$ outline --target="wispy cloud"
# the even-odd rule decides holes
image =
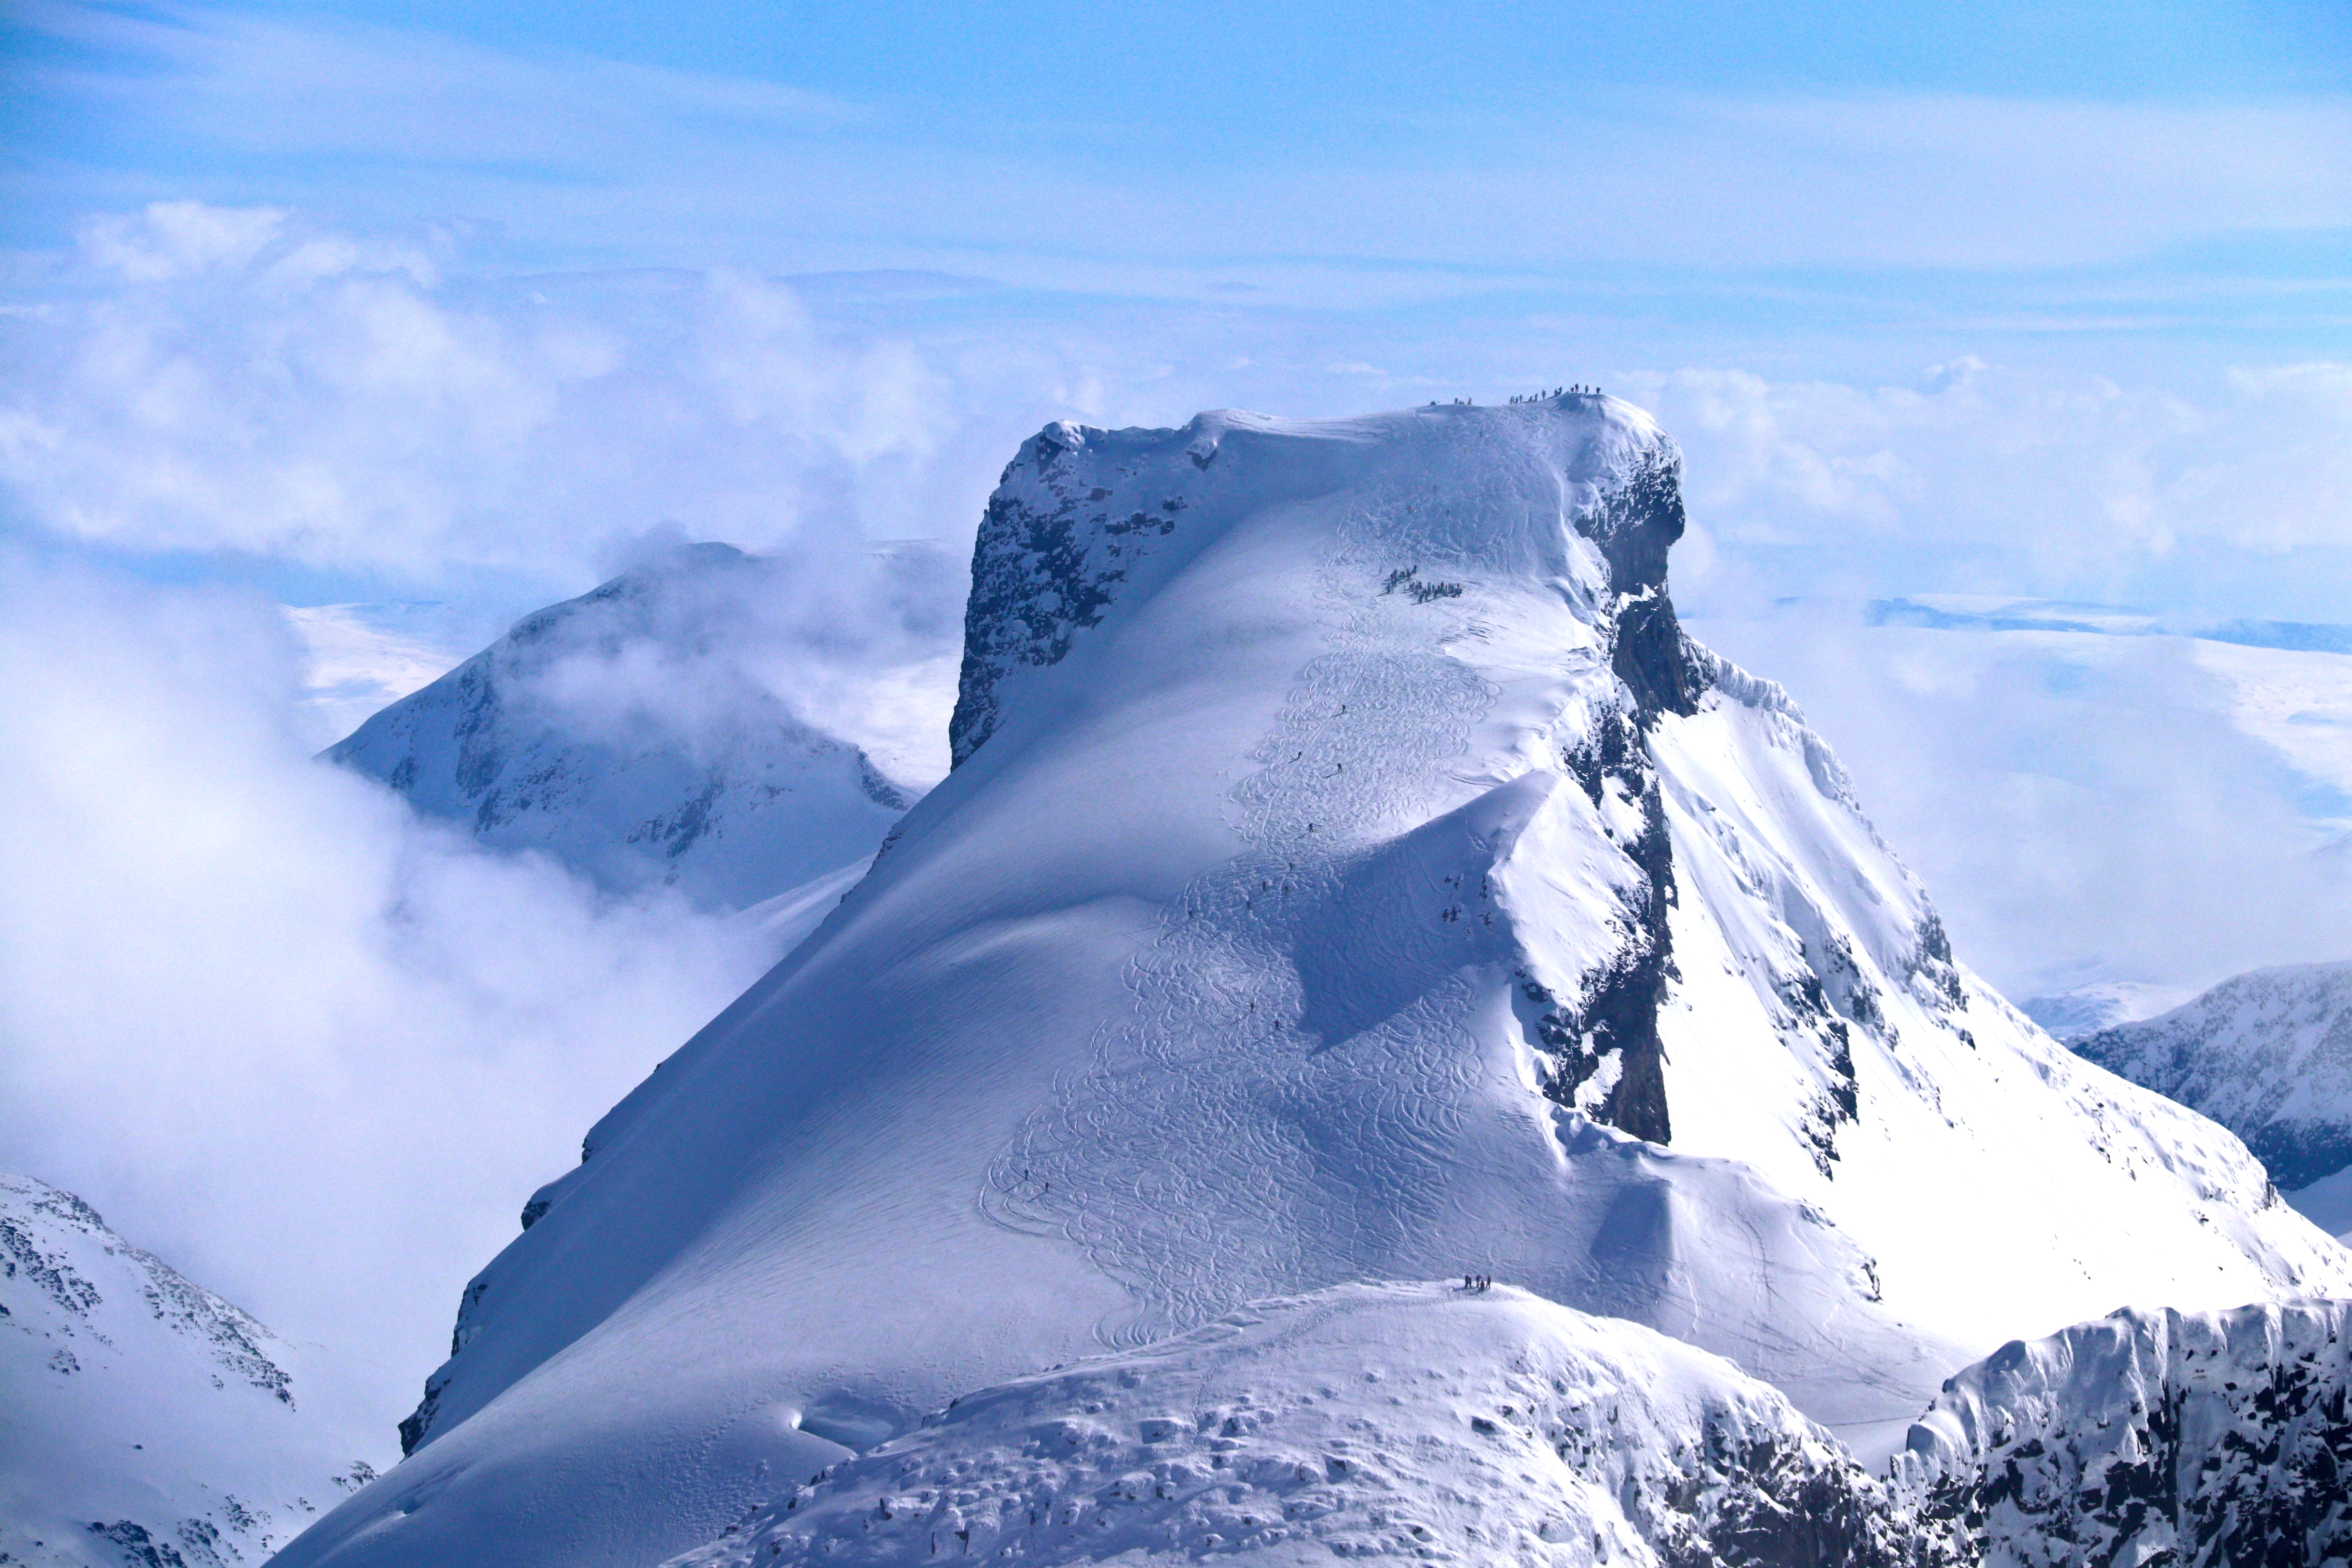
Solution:
[[[1801,96],[1620,89],[1579,91],[1539,120],[1517,110],[1433,116],[1418,126],[1368,107],[1354,131],[1299,138],[1269,125],[1256,145],[1176,135],[1149,113],[1115,127],[1056,119],[1049,89],[950,114],[884,101],[850,101],[772,82],[553,53],[523,54],[439,35],[184,5],[138,12],[45,0],[24,11],[27,26],[73,47],[66,58],[20,67],[21,86],[105,124],[104,136],[47,138],[26,152],[53,180],[88,181],[98,146],[117,173],[148,160],[152,194],[312,201],[382,221],[426,215],[502,227],[532,253],[621,261],[735,258],[793,268],[842,265],[971,266],[1022,280],[1202,293],[1244,264],[1429,271],[1455,289],[1502,275],[1554,276],[1624,264],[1747,273],[1771,268],[2018,269],[2114,265],[2231,237],[2330,233],[2352,228],[2352,100],[2321,95],[2227,102],[2091,102],[1917,92]]]
[[[308,1397],[356,1444],[376,1451],[446,1342],[449,1305],[465,1279],[510,1235],[520,1199],[571,1164],[588,1122],[752,978],[772,955],[758,933],[662,900],[604,900],[549,862],[487,856],[457,834],[420,824],[387,791],[311,758],[295,721],[293,647],[273,607],[250,595],[166,590],[0,556],[0,660],[15,696],[0,709],[0,1161],[85,1194],[131,1234],[295,1339],[329,1346]]]

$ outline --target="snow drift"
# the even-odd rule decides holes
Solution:
[[[454,1349],[406,1431],[413,1457],[300,1540],[285,1564],[633,1564],[695,1547],[801,1476],[896,1436],[959,1393],[1210,1323],[1236,1306],[1363,1279],[1435,1279],[1475,1269],[1578,1310],[1628,1319],[1725,1357],[1871,1455],[1891,1451],[1946,1374],[1993,1346],[2140,1300],[2198,1307],[2352,1285],[2336,1246],[2273,1199],[2261,1168],[2228,1132],[2068,1055],[1958,965],[1927,896],[1870,828],[1837,762],[1781,692],[1690,643],[1665,594],[1666,552],[1684,527],[1676,449],[1643,414],[1607,398],[1574,395],[1314,424],[1211,413],[1175,431],[1052,426],[1024,445],[991,502],[976,547],[952,774],[903,818],[869,875],[814,934],[591,1131],[583,1164],[534,1199],[531,1227],[467,1288]]]

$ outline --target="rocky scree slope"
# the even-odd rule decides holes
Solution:
[[[591,1130],[584,1162],[534,1199],[535,1223],[467,1289],[453,1351],[410,1425],[411,1457],[289,1549],[285,1563],[634,1564],[694,1547],[800,1476],[906,1433],[956,1394],[1209,1324],[1239,1306],[1365,1279],[1433,1279],[1475,1268],[1577,1310],[1630,1320],[1728,1359],[1876,1462],[1952,1371],[1999,1344],[2139,1300],[2198,1308],[2352,1285],[2343,1252],[2281,1204],[2234,1136],[2062,1050],[1958,964],[1925,892],[1871,829],[1837,761],[1782,692],[1689,642],[1666,595],[1667,551],[1684,529],[1679,454],[1646,415],[1608,398],[1573,396],[1316,423],[1208,414],[1174,431],[1049,426],[1006,469],[977,542],[952,774],[908,813],[870,873],[809,939]]]
[[[496,848],[542,850],[614,891],[674,885],[708,905],[741,910],[776,899],[866,859],[920,792],[886,776],[864,750],[797,718],[746,655],[769,633],[761,611],[783,566],[719,543],[682,546],[612,579],[588,594],[525,616],[499,641],[432,684],[380,711],[325,755],[391,785],[423,813],[456,823]]]
[[[206,1568],[259,1563],[331,1505],[373,1477],[367,1464],[334,1455],[332,1441],[312,1428],[295,1403],[294,1350],[254,1319],[117,1235],[79,1197],[28,1177],[0,1173],[0,1563],[47,1568]]]

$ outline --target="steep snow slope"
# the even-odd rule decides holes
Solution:
[[[326,755],[387,783],[425,813],[455,820],[497,847],[542,849],[615,889],[675,883],[705,902],[740,909],[795,889],[868,857],[917,793],[885,776],[862,749],[803,721],[735,653],[761,629],[758,606],[778,566],[721,544],[682,546],[577,598],[524,617],[501,641],[369,720]]]
[[[0,1174],[0,1563],[99,1567],[257,1563],[373,1473],[365,1464],[333,1455],[296,1410],[292,1350],[255,1320],[118,1237],[78,1197],[26,1177]]]
[[[2225,1131],[2071,1057],[1955,965],[1926,896],[1869,829],[1835,761],[1780,693],[1687,643],[1664,595],[1666,551],[1684,526],[1675,450],[1644,415],[1594,396],[1310,424],[1217,413],[1171,432],[1048,427],[1008,468],[977,542],[952,775],[909,814],[864,882],[804,943],[592,1131],[585,1162],[535,1200],[536,1225],[468,1287],[452,1355],[409,1427],[415,1456],[291,1548],[301,1563],[635,1563],[703,1542],[788,1478],[893,1436],[958,1392],[1208,1322],[1238,1304],[1364,1278],[1431,1279],[1476,1268],[1576,1309],[1630,1318],[1727,1357],[1858,1440],[1891,1448],[1946,1373],[1996,1343],[2137,1300],[2207,1304],[2351,1284],[2340,1250],[2270,1197],[2261,1169]]]
[[[2352,1164],[2352,963],[2322,963],[2266,969],[2231,978],[2161,1016],[2105,1030],[2074,1042],[2074,1050],[2091,1061],[2200,1111],[2241,1135],[2283,1190],[2305,1189]]]
[[[1955,1378],[1911,1435],[1898,1474],[1926,1521],[1945,1521],[1982,1540],[1989,1563],[2122,1568],[2146,1563],[2236,1565],[2337,1563],[2352,1556],[2352,1500],[2344,1481],[2351,1468],[2352,1301],[2315,1300],[2251,1306],[2221,1312],[2123,1311],[2031,1343],[2015,1342]]]
[[[671,1568],[732,1568],[819,1562],[896,1566],[938,1557],[1041,1564],[1088,1563],[1324,1564],[1335,1558],[1389,1556],[1541,1568],[1601,1561],[1637,1568],[1709,1563],[1887,1565],[1951,1560],[1914,1525],[1906,1508],[1769,1388],[1718,1359],[1623,1321],[1592,1318],[1507,1288],[1472,1294],[1457,1284],[1349,1285],[1253,1305],[1175,1339],[966,1395],[909,1434],[797,1487]]]

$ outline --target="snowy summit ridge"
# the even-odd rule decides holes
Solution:
[[[1049,426],[1008,468],[978,538],[951,775],[908,811],[871,873],[804,942],[598,1123],[583,1163],[532,1200],[537,1221],[467,1288],[452,1358],[432,1378],[410,1458],[290,1548],[285,1563],[623,1564],[695,1549],[806,1476],[908,1432],[956,1396],[1345,1283],[1486,1275],[1578,1312],[1625,1319],[1725,1358],[1874,1458],[1892,1451],[1947,1375],[1991,1348],[2140,1300],[2197,1309],[2351,1285],[2340,1250],[2286,1208],[2233,1136],[2066,1053],[1956,963],[1927,894],[1869,827],[1843,769],[1782,693],[1689,642],[1666,595],[1666,557],[1683,525],[1679,453],[1645,414],[1581,395],[1315,423],[1210,413],[1174,431]]]

